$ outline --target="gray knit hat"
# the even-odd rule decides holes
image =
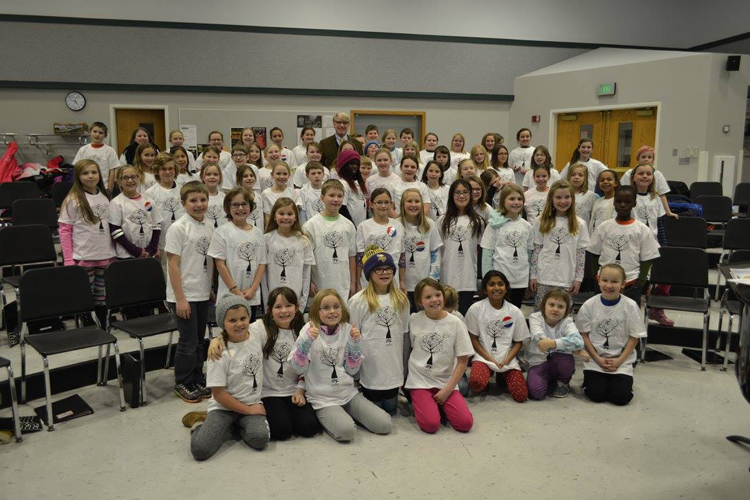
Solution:
[[[239,305],[244,306],[247,310],[249,314],[250,308],[246,299],[243,297],[233,294],[229,294],[222,297],[216,304],[216,321],[219,328],[224,328],[224,321],[228,310],[233,307]]]

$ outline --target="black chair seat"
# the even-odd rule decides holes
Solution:
[[[174,317],[171,313],[154,315],[136,318],[128,320],[113,322],[111,326],[126,333],[135,338],[143,338],[178,330],[177,323]]]
[[[43,356],[47,356],[91,347],[95,347],[116,342],[116,338],[102,330],[96,325],[76,329],[32,335],[26,336],[26,342],[30,345]]]
[[[4,368],[8,366],[10,366],[11,363],[10,360],[6,359],[7,358],[0,357],[0,368]]]
[[[580,306],[588,300],[593,297],[600,292],[581,292],[572,296],[572,302],[574,306]]]
[[[687,297],[657,296],[650,295],[647,300],[647,305],[649,308],[666,309],[680,311],[700,313],[706,314],[709,310],[710,304],[710,299],[699,299]]]
[[[707,232],[708,236],[721,237],[722,239],[725,235],[726,231],[722,229],[720,230],[712,230]]]
[[[14,288],[18,288],[20,283],[21,276],[20,275],[18,276],[10,276],[2,278],[2,281],[7,284]]]
[[[739,315],[741,312],[741,304],[739,301],[731,300],[725,303],[726,310],[731,314],[734,315]]]

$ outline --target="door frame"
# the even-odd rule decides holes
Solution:
[[[656,151],[660,151],[659,147],[660,133],[660,127],[659,127],[662,109],[662,105],[661,101],[656,101],[652,102],[632,103],[625,104],[604,105],[589,107],[563,108],[554,109],[550,110],[550,129],[549,133],[548,144],[553,145],[550,149],[550,155],[554,158],[556,153],[557,121],[557,115],[567,113],[586,112],[608,110],[656,107],[657,111],[656,118],[656,124],[655,143],[653,146]]]
[[[169,109],[167,105],[142,104],[109,104],[110,126],[109,145],[115,148],[118,142],[116,120],[116,109],[147,109],[164,110],[164,121],[166,142],[169,143]],[[117,151],[118,155],[122,152]]]

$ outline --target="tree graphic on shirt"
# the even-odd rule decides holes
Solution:
[[[284,374],[283,367],[284,363],[287,359],[292,349],[292,344],[285,342],[276,343],[272,352],[271,357],[280,364],[280,366],[276,374],[276,378],[279,379],[283,378]]]
[[[214,228],[218,228],[218,220],[225,216],[223,209],[220,205],[209,205],[206,214],[208,218],[214,221]]]
[[[513,259],[514,261],[518,261],[518,248],[523,240],[525,235],[520,231],[512,230],[505,233],[505,242],[507,246],[511,246],[514,248]]]
[[[99,222],[99,231],[101,235],[106,231],[102,222],[108,220],[108,206],[103,204],[96,204],[91,207],[93,215]]]
[[[332,260],[335,264],[339,261],[337,249],[344,244],[344,236],[342,232],[336,231],[330,231],[325,234],[324,239],[324,245],[329,248],[333,249]]]
[[[373,242],[379,246],[383,251],[388,251],[388,247],[389,247],[394,238],[387,234],[381,234],[374,237]]]
[[[385,327],[387,330],[385,338],[387,345],[390,345],[392,341],[391,331],[391,327],[395,326],[398,322],[398,316],[395,310],[390,305],[377,310],[376,315],[376,323],[380,326]]]
[[[629,239],[628,235],[620,234],[622,235],[616,235],[608,238],[605,244],[617,252],[615,263],[618,264],[621,262],[621,255],[622,251],[627,249],[629,243]]]
[[[418,236],[410,236],[404,239],[404,245],[405,251],[410,253],[409,263],[410,267],[415,267],[415,252],[420,251],[420,246],[418,245],[421,241],[421,238]],[[421,248],[424,250],[424,243]]]
[[[257,376],[260,371],[262,363],[260,356],[254,353],[250,353],[242,361],[241,366],[243,374],[248,377],[253,376],[253,393],[257,390]]]
[[[312,201],[311,205],[310,205],[313,212],[309,215],[311,216],[315,214],[315,213],[319,213],[323,211],[325,207],[324,204],[320,198],[317,198]]]
[[[144,210],[139,208],[139,209],[133,211],[129,214],[127,218],[131,223],[139,225],[139,232],[138,241],[141,242],[145,239],[145,234],[143,225],[148,219],[148,213]]]
[[[280,282],[286,282],[286,267],[293,267],[295,264],[294,260],[297,252],[295,249],[287,248],[283,248],[274,252],[273,259],[274,263],[282,268],[280,275]]]
[[[464,252],[463,245],[463,241],[466,241],[469,232],[468,230],[468,226],[462,225],[455,225],[452,229],[450,233],[450,239],[458,243],[458,255],[463,256]]]
[[[341,350],[341,347],[335,348],[323,347],[319,352],[319,356],[322,363],[332,368],[331,380],[331,384],[337,385],[339,381],[337,373],[336,368]]]
[[[247,266],[245,272],[246,278],[250,279],[252,276],[252,263],[256,258],[256,253],[258,245],[252,242],[242,242],[237,245],[236,250],[238,257],[242,260],[247,262]]]
[[[194,247],[197,253],[204,256],[204,261],[203,265],[204,269],[204,272],[207,271],[207,254],[210,244],[210,238],[206,236],[203,236],[196,239],[194,243]]]
[[[171,212],[171,221],[176,221],[176,213],[179,209],[181,205],[180,200],[175,197],[168,197],[163,200],[162,206],[165,211]]]
[[[555,252],[555,257],[559,258],[561,251],[561,245],[569,241],[570,237],[567,228],[561,227],[556,227],[551,231],[550,236],[550,240],[557,245]]]
[[[536,212],[535,216],[538,217],[540,216],[545,206],[546,202],[546,198],[542,199],[539,199],[532,203],[530,207],[532,211]]]
[[[440,217],[441,213],[439,208],[442,207],[444,202],[442,196],[438,194],[432,194],[432,192],[430,196],[431,200],[431,207],[435,212],[435,218]]]
[[[497,320],[489,321],[487,324],[487,331],[488,335],[492,338],[491,351],[494,355],[498,352],[497,345],[497,339],[502,337],[506,330],[504,320],[499,319]]]
[[[433,357],[435,353],[442,352],[442,349],[445,342],[445,335],[437,332],[429,332],[421,337],[419,341],[420,347],[425,351],[429,353],[430,355],[426,363],[426,369],[431,370],[433,366]]]
[[[651,216],[651,212],[646,205],[641,205],[636,207],[636,215],[638,219],[642,221],[647,227],[651,227],[649,221]]]
[[[621,321],[617,319],[611,318],[606,318],[596,323],[595,330],[596,333],[606,338],[603,347],[605,349],[609,349],[609,338],[611,334],[617,330],[621,323]]]
[[[260,227],[259,225],[259,221],[262,220],[262,215],[261,211],[257,206],[256,209],[249,215],[247,220],[255,227]]]

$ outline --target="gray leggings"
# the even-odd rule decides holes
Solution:
[[[376,434],[390,434],[392,426],[390,415],[367,399],[359,392],[354,398],[343,406],[335,405],[316,410],[317,418],[324,428],[336,441],[343,442],[351,441],[355,437],[356,427],[355,420],[370,431]]]
[[[264,449],[270,440],[270,432],[266,418],[262,415],[242,415],[235,412],[224,410],[213,410],[208,413],[205,422],[193,431],[191,437],[191,452],[194,458],[200,461],[208,459],[218,451],[226,440],[230,438],[235,424],[239,427],[239,432],[243,441],[252,448],[259,450]]]

